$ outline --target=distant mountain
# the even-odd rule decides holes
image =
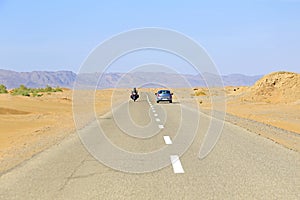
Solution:
[[[248,76],[240,74],[229,74],[231,75],[226,75],[222,76],[223,81],[224,85],[229,86],[249,86],[254,85],[256,81],[263,77],[262,75],[250,76]]]
[[[7,70],[1,70],[0,68],[0,84],[3,84],[7,86],[7,88],[14,88],[18,87],[22,84],[28,87],[36,88],[39,87],[44,87],[48,85],[51,86],[55,87],[57,86],[69,88],[73,87],[73,84],[76,79],[76,74],[70,71],[62,71],[52,72],[44,71],[22,72],[18,72]]]
[[[99,88],[121,88],[144,87],[150,88],[161,87],[171,87],[175,88],[182,87],[195,87],[199,86],[205,87],[208,81],[210,86],[214,85],[221,86],[221,82],[217,83],[220,78],[216,77],[216,75],[207,73],[195,75],[179,74],[168,73],[162,72],[137,72],[133,73],[114,73],[100,74],[96,73],[90,74],[80,74],[77,78],[76,89],[78,86],[91,87],[95,88],[95,84]],[[262,75],[256,76],[248,76],[240,74],[233,74],[231,75],[221,76],[224,86],[251,86],[258,80],[262,77]]]
[[[128,73],[129,74],[121,73],[108,73],[104,74],[94,73],[89,73],[77,75],[70,71],[62,71],[52,72],[44,71],[22,72],[18,72],[7,70],[0,70],[0,84],[6,85],[9,89],[18,87],[22,84],[28,87],[44,87],[47,85],[54,87],[58,86],[61,87],[72,88],[77,79],[76,86],[82,85],[86,87],[88,86],[92,87],[103,88],[126,87],[162,87],[166,86],[171,87],[185,87],[189,86],[193,87],[200,86],[206,86],[206,82],[208,79],[211,81],[217,80],[213,74],[193,75],[186,75],[167,73],[144,72]],[[223,82],[225,86],[249,86],[253,84],[263,76],[248,76],[240,74],[232,74],[228,75],[222,76]]]

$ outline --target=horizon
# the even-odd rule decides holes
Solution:
[[[56,70],[52,71],[46,70],[42,70],[24,71],[17,71],[8,69],[4,69],[0,68],[0,70],[15,72],[20,73],[24,73],[41,72],[48,72],[52,73],[61,72],[71,72],[77,75],[79,74],[75,72],[74,71],[66,70]],[[224,74],[219,74],[222,76],[239,75],[247,76],[251,77],[256,76],[260,76],[270,74],[276,72],[289,72],[291,71],[275,71],[265,74],[259,74],[251,75],[238,73]],[[103,74],[118,74],[135,73],[156,73],[158,72],[152,71],[147,71],[131,72],[127,72],[115,71],[113,72],[106,72]],[[178,73],[178,74],[183,75],[187,75],[196,76],[202,74],[202,73],[195,74],[185,73]],[[85,74],[89,74],[98,73],[100,72],[93,72],[89,73],[82,73]],[[168,74],[176,74],[171,72]],[[162,73],[169,73],[167,72],[159,72]],[[208,72],[203,72],[206,73],[211,74]],[[296,72],[291,72],[293,73],[298,73]]]

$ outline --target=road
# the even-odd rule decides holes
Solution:
[[[99,117],[97,122],[94,122],[79,131],[79,135],[83,138],[89,138],[85,144],[90,146],[92,151],[103,152],[102,158],[106,166],[100,162],[87,151],[77,134],[72,135],[60,143],[46,150],[0,177],[0,199],[142,199],[300,199],[300,154],[282,147],[271,141],[237,126],[226,122],[221,136],[215,147],[207,157],[201,160],[198,157],[201,144],[210,123],[210,117],[194,110],[182,108],[180,102],[156,104],[153,94],[142,93],[139,101],[135,102],[130,101],[120,105],[111,112]],[[99,123],[106,136],[115,145],[129,152],[144,153],[145,157],[137,158],[131,157],[130,154],[120,157],[101,141],[96,133]],[[189,142],[190,133],[195,130],[197,134],[191,145],[183,155],[180,153]],[[167,147],[169,149],[157,155],[156,150]],[[195,127],[195,120],[199,115],[199,126]],[[150,151],[154,156],[149,160],[146,156]],[[134,172],[139,173],[127,173],[118,170]],[[176,155],[181,159],[174,161]],[[138,126],[131,126],[132,121]],[[173,158],[173,166],[170,159]],[[140,173],[144,170],[148,173]],[[162,169],[151,171],[156,168]]]

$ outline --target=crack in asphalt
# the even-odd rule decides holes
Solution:
[[[74,175],[77,171],[85,162],[87,158],[84,158],[79,164],[78,166],[74,168],[74,169],[71,173],[66,179],[62,186],[60,187],[58,191],[60,191],[64,190],[66,186],[67,186],[70,181],[71,180],[72,180]]]
[[[75,179],[88,178],[98,174],[104,174],[102,173],[96,172],[94,173],[87,174],[85,175],[81,175],[77,176],[69,177],[70,181],[72,179]]]

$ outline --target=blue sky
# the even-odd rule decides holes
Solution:
[[[221,74],[241,73],[250,75],[263,74],[281,70],[292,71],[300,73],[299,55],[300,49],[300,0],[270,0],[218,1],[214,0],[206,1],[101,1],[29,1],[0,0],[0,68],[21,71],[46,70],[50,71],[61,70],[70,70],[77,72],[82,63],[93,49],[103,41],[111,36],[130,29],[146,27],[159,27],[171,29],[181,32],[192,38],[205,48],[216,64]],[[126,71],[126,67],[121,68],[116,67],[115,71],[121,70]],[[192,71],[182,68],[182,72],[190,72]],[[131,65],[127,61],[125,65]]]

